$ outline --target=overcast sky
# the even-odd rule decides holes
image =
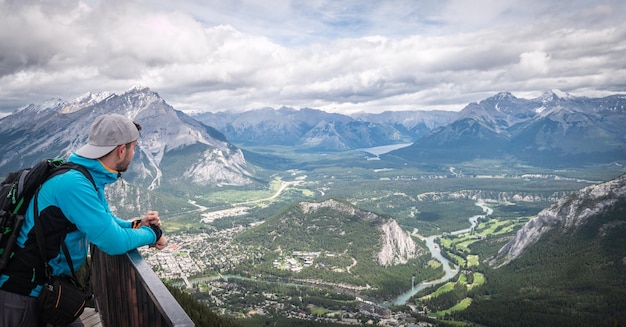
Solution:
[[[558,89],[579,96],[602,96],[626,92],[626,0],[548,0],[293,0],[162,0],[64,1],[0,0],[0,115],[31,103],[39,103],[50,98],[74,99],[88,92],[123,92],[136,85],[149,87],[178,110],[217,111],[287,106],[297,108],[307,107],[342,113],[432,109],[459,110],[470,103],[506,90],[522,98],[534,98],[549,89]]]

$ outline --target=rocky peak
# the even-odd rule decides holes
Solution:
[[[410,235],[399,226],[395,220],[390,219],[379,228],[382,232],[381,238],[382,244],[382,249],[377,254],[377,259],[379,264],[385,266],[401,264],[406,264],[408,260],[417,257],[419,253],[418,248]]]
[[[557,203],[542,211],[517,232],[514,238],[498,251],[497,255],[490,260],[490,264],[501,266],[507,264],[521,255],[529,247],[534,244],[547,232],[554,229],[559,229],[564,233],[571,233],[586,223],[592,218],[614,207],[617,202],[626,201],[626,173],[617,178],[609,181],[584,188],[575,193],[562,198]]]
[[[56,111],[66,105],[65,101],[59,98],[52,98],[47,100],[46,100],[40,104],[31,104],[21,108],[16,111],[22,114],[38,114],[45,111]]]
[[[59,112],[65,114],[77,111],[86,107],[94,105],[104,100],[113,95],[112,93],[108,92],[96,93],[88,92],[78,97],[64,106]]]
[[[493,97],[495,101],[509,100],[509,101],[511,100],[518,99],[509,92],[499,92]]]

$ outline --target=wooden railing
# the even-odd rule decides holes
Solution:
[[[195,326],[191,320],[154,272],[137,251],[133,250],[124,255],[110,256],[92,246],[91,250],[92,262],[92,271],[91,280],[94,290],[96,308],[100,314],[103,326],[114,327],[140,327],[144,326],[157,327],[182,327]]]

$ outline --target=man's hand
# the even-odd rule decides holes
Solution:
[[[157,242],[155,243],[154,247],[160,250],[161,250],[166,247],[167,243],[166,237],[165,236],[161,236]]]
[[[160,219],[158,215],[158,211],[149,211],[141,220],[142,225],[148,226],[152,224],[156,225],[160,227],[161,227],[161,224]]]
[[[151,227],[155,230],[155,232],[159,238],[156,243],[151,246],[161,250],[166,247],[167,243],[167,239],[162,233],[161,226],[161,222],[157,211],[149,211],[141,220],[141,224],[148,226],[155,225]]]

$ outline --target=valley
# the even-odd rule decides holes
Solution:
[[[623,172],[621,165],[573,170],[550,170],[490,161],[491,168],[480,162],[473,162],[452,166],[399,166],[368,159],[367,154],[358,152],[327,154],[313,162],[308,154],[294,154],[288,158],[300,164],[285,172],[263,171],[268,181],[266,188],[249,190],[233,189],[218,190],[193,200],[198,210],[165,220],[164,227],[170,238],[170,247],[159,254],[149,250],[143,254],[163,279],[187,288],[216,312],[248,321],[286,317],[329,323],[356,324],[372,320],[383,325],[394,326],[400,322],[421,321],[435,321],[470,306],[471,298],[464,297],[444,305],[432,299],[442,298],[459,283],[470,281],[466,288],[470,289],[489,282],[480,271],[484,261],[509,239],[530,218],[558,198],[604,178],[608,179]],[[303,244],[302,251],[283,252],[282,256],[268,255],[266,249],[239,245],[235,239],[247,230],[255,228],[290,204],[300,201],[321,201],[332,198],[344,199],[360,208],[393,217],[400,225],[424,249],[420,259],[405,266],[410,269],[400,273],[405,279],[390,293],[372,293],[372,285],[358,283],[353,270],[357,260],[353,257],[312,250]],[[331,265],[337,274],[347,275],[338,279],[321,271],[324,265]],[[491,250],[476,252],[473,245],[488,243]]]

